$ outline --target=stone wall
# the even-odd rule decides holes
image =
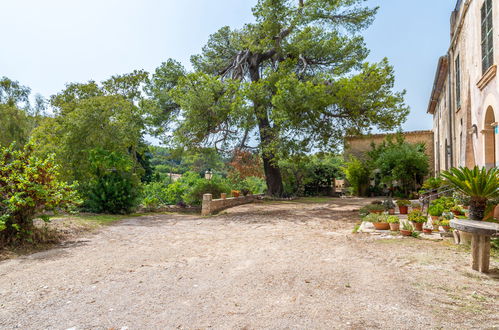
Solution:
[[[395,134],[375,134],[373,135],[349,137],[345,138],[345,156],[352,155],[359,158],[363,158],[366,152],[371,151],[371,144],[373,143],[377,145],[381,144],[389,136],[395,136]],[[430,162],[430,169],[434,170],[434,136],[431,130],[422,131],[404,132],[403,134],[405,141],[412,144],[419,143],[424,143],[426,146],[426,154],[428,155]]]
[[[217,213],[225,209],[237,206],[254,202],[260,195],[253,195],[237,197],[229,198],[216,199],[212,199],[212,194],[206,194],[203,196],[202,209],[202,215],[205,216]]]

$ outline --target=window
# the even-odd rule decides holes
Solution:
[[[458,55],[455,61],[455,71],[456,79],[456,108],[459,109],[460,109],[461,105],[461,76],[460,60],[460,56]]]
[[[485,0],[485,1],[481,9],[481,21],[482,39],[481,43],[482,49],[482,69],[484,74],[493,64],[493,31],[492,0]]]

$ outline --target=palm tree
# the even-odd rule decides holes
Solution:
[[[497,168],[493,168],[488,171],[484,168],[475,167],[474,169],[470,169],[461,167],[459,168],[453,168],[442,173],[442,177],[446,179],[447,182],[457,190],[470,197],[470,219],[479,221],[483,220],[488,200],[497,197],[499,194],[499,171]]]

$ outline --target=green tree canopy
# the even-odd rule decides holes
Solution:
[[[177,117],[174,133],[175,141],[184,146],[204,147],[209,146],[219,149],[242,149],[257,146],[262,157],[269,195],[282,195],[283,189],[279,160],[289,155],[309,152],[315,149],[335,150],[345,134],[366,133],[373,127],[388,131],[405,121],[408,111],[403,102],[403,93],[393,92],[394,72],[386,59],[374,64],[365,62],[368,51],[359,32],[370,25],[377,10],[364,7],[363,0],[259,0],[253,11],[255,21],[240,29],[222,28],[211,36],[201,54],[192,57],[194,72],[188,74],[171,60],[156,71],[149,88],[164,114]]]

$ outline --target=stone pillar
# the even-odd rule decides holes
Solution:
[[[205,194],[203,195],[202,208],[202,216],[206,216],[211,214],[211,208],[212,198],[213,200],[212,194]]]

